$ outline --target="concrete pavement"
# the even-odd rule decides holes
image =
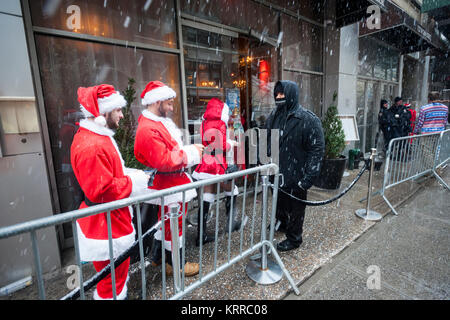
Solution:
[[[433,177],[428,186],[421,189],[399,209],[399,216],[388,215],[351,244],[299,285],[300,297],[291,293],[284,299],[291,300],[336,300],[421,299],[446,300],[450,298],[450,203],[449,191],[442,187]],[[444,181],[448,182],[450,178],[448,167],[444,172]]]

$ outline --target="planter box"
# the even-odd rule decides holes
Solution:
[[[343,156],[337,159],[323,159],[322,164],[321,171],[319,175],[315,180],[313,185],[320,188],[325,189],[334,190],[339,188],[341,183],[342,178],[346,167],[347,157]]]

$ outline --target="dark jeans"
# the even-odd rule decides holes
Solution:
[[[276,218],[281,222],[280,229],[284,231],[288,240],[297,245],[301,245],[302,241],[303,225],[304,221],[306,205],[303,203],[291,197],[280,190],[278,193]],[[307,192],[298,188],[294,190],[283,190],[300,199],[307,200]]]

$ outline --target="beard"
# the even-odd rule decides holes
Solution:
[[[112,117],[112,115],[111,113],[107,113],[106,116],[107,127],[112,130],[117,130],[119,127],[118,123],[116,123]]]
[[[172,112],[165,110],[164,111],[163,105],[164,104],[160,103],[158,111],[159,111],[161,117],[167,118],[171,118],[172,116]]]

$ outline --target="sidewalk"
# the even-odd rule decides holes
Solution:
[[[301,292],[300,296],[289,295],[284,299],[291,300],[348,300],[356,299],[367,300],[390,299],[434,299],[445,300],[450,299],[450,271],[449,267],[450,259],[450,211],[449,192],[438,184],[433,177],[429,186],[420,190],[414,197],[398,210],[399,216],[390,215],[385,217],[371,229],[329,262],[322,266],[321,269],[299,286]],[[374,286],[373,278],[375,269],[379,276],[379,287]],[[448,168],[443,177],[444,181],[450,180]]]
[[[392,298],[411,299],[427,294],[427,298],[448,299],[450,282],[448,275],[449,249],[448,227],[449,217],[448,192],[438,185],[434,177],[414,182],[406,182],[388,190],[386,194],[388,198],[400,212],[399,216],[394,216],[381,196],[373,196],[371,208],[384,216],[380,222],[369,222],[355,216],[355,210],[365,208],[365,202],[360,201],[367,195],[369,173],[365,172],[357,184],[344,197],[325,206],[307,208],[304,226],[304,242],[299,248],[279,255],[301,292],[299,297],[290,295],[292,290],[286,278],[273,285],[258,285],[246,275],[247,258],[224,271],[186,296],[185,300],[236,300],[325,299],[371,299]],[[66,272],[66,267],[74,263],[73,252],[68,252],[63,262],[64,268],[55,274],[48,276],[45,281],[46,299],[59,299],[70,291],[66,285],[71,274]],[[161,268],[146,266],[147,299],[161,300]],[[359,170],[351,170],[343,179],[340,190],[328,191],[313,187],[309,192],[308,200],[317,201],[329,199],[348,186],[357,174]],[[139,299],[141,290],[141,273],[138,263],[131,266],[128,290],[129,299]],[[186,261],[198,261],[198,249],[195,245],[197,227],[188,226],[186,232]],[[367,268],[370,264],[379,266],[381,273],[381,290],[366,290]],[[214,254],[214,243],[204,245],[202,269],[204,275],[212,269]],[[9,296],[0,299],[38,299],[37,286],[34,284]],[[227,237],[220,227],[218,254],[218,266],[227,259]],[[231,257],[239,254],[239,232],[232,234]],[[374,173],[373,192],[381,188],[384,168]],[[83,275],[85,281],[95,273],[91,263],[83,266]],[[253,195],[249,195],[246,201],[246,214],[251,218],[253,209]],[[244,250],[250,244],[250,218],[244,236]],[[257,226],[260,222],[261,194],[259,193],[255,221]],[[173,294],[173,277],[168,277],[167,282],[167,298]],[[448,166],[441,175],[446,181],[450,181],[450,171]],[[275,232],[275,243],[284,240],[284,234]],[[214,222],[209,222],[207,228],[209,233],[214,233]],[[186,279],[186,286],[197,280],[196,276]],[[225,214],[221,211],[220,226],[224,226]],[[92,289],[86,293],[86,299],[92,299]],[[242,196],[236,200],[240,209],[242,203]],[[257,231],[254,236],[255,241],[259,241],[260,235]]]

